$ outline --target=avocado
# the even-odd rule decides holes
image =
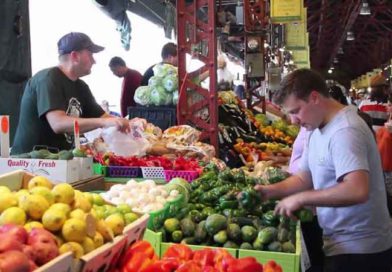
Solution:
[[[210,235],[214,235],[220,231],[221,230],[226,229],[227,225],[227,221],[225,216],[218,214],[213,214],[209,216],[208,216],[206,220],[206,224],[205,226],[206,230]]]

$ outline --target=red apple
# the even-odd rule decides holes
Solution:
[[[30,264],[29,260],[25,254],[19,251],[12,250],[4,253],[0,254],[0,271],[4,271],[23,272],[29,272],[30,270]]]
[[[5,233],[12,236],[17,240],[24,244],[27,240],[28,234],[25,228],[22,226],[11,224],[7,224],[0,226],[0,233]]]
[[[5,233],[1,234],[0,235],[0,253],[3,253],[7,251],[14,250],[22,251],[22,243],[14,238],[13,236],[10,236]]]
[[[53,234],[46,230],[41,228],[33,228],[30,232],[28,236],[27,244],[32,246],[36,243],[52,243],[56,245],[57,244]]]

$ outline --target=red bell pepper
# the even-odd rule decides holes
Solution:
[[[201,266],[200,268],[199,264],[194,261],[188,261],[179,266],[181,267],[179,267],[176,271],[177,272],[203,272]]]
[[[143,253],[145,257],[145,258],[150,259],[154,261],[158,259],[154,251],[154,249],[149,242],[141,240],[141,241],[136,242],[127,249],[127,250],[120,261],[120,266],[122,267],[132,259],[134,254],[137,253]]]
[[[192,260],[196,262],[202,267],[209,266],[214,266],[214,260],[215,254],[214,250],[213,250],[209,248],[204,248],[206,249],[199,250],[194,252]]]
[[[157,261],[151,264],[147,267],[144,269],[140,271],[142,272],[172,272],[176,271],[180,264],[178,260],[173,258],[165,258],[167,259]]]
[[[168,248],[168,249],[165,253],[162,259],[170,258],[174,258],[180,261],[180,262],[184,262],[188,261],[192,259],[193,252],[192,251],[188,246],[181,244],[173,244],[173,245]]]
[[[212,266],[206,266],[202,268],[202,271],[205,272],[219,272],[217,269]]]
[[[254,257],[246,257],[239,259],[235,259],[231,261],[227,270],[227,272],[239,272],[246,271],[259,272],[263,272],[263,266],[259,263],[257,261]]]
[[[227,251],[221,248],[219,248],[214,250],[215,255],[214,258],[214,267],[220,272],[226,272],[230,264],[235,258]]]
[[[271,260],[267,262],[264,266],[264,272],[281,272],[283,271],[281,266],[276,263],[275,261]]]
[[[141,252],[135,252],[129,259],[125,259],[121,267],[121,272],[137,272],[141,271],[150,265],[154,262],[154,260],[149,258],[148,257],[145,253]]]

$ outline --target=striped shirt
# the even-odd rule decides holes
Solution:
[[[368,99],[364,100],[363,100],[359,106],[360,111],[364,112],[370,115],[372,119],[373,124],[373,128],[376,132],[380,127],[384,126],[384,123],[388,120],[389,116],[389,113],[387,109],[387,104],[381,103],[376,102],[378,101],[371,101]]]

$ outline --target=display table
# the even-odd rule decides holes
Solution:
[[[73,187],[74,188],[83,192],[97,191],[101,191],[105,190],[105,181],[103,176],[101,175],[94,175],[91,177],[86,179],[80,180],[70,183]]]

